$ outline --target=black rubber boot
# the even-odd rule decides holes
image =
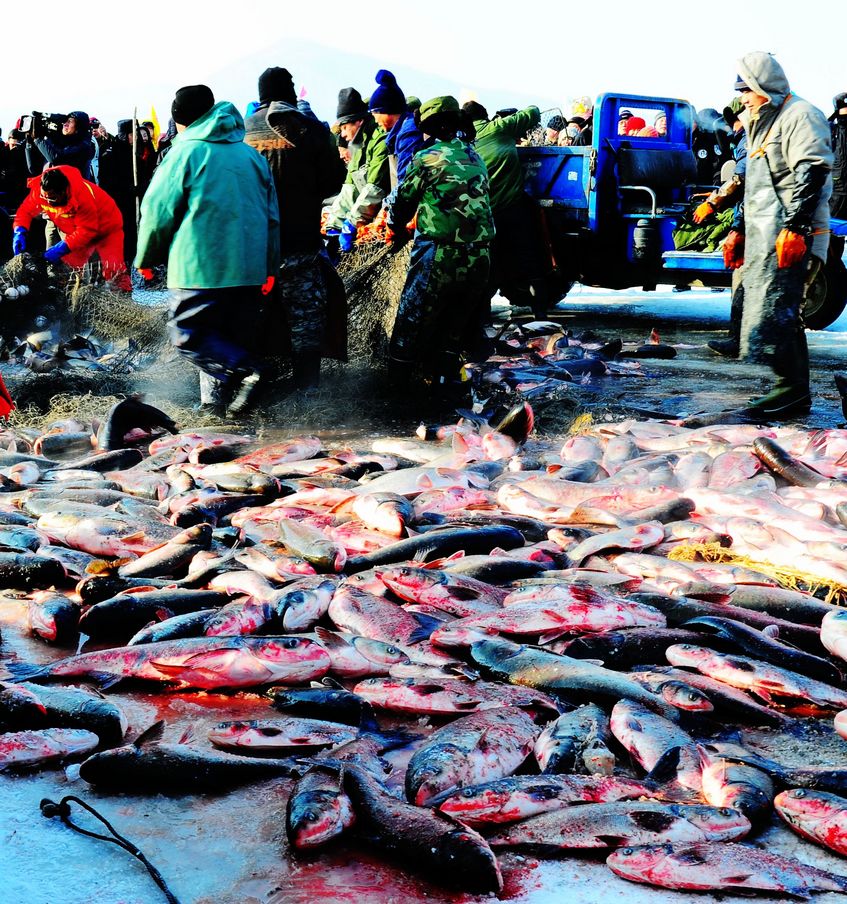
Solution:
[[[773,389],[764,396],[753,399],[744,410],[748,417],[768,420],[786,420],[807,415],[811,408],[811,398],[809,386],[809,370],[808,351],[805,333],[801,328],[794,341],[780,346],[772,364],[776,379]]]
[[[257,370],[250,373],[243,379],[232,401],[227,409],[227,417],[244,417],[254,409],[267,383],[261,372]]]
[[[739,271],[734,271],[733,276],[733,281],[729,331],[726,338],[707,341],[707,346],[716,353],[729,358],[738,358],[740,353],[740,333],[743,310],[743,285]]]

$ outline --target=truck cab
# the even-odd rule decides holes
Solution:
[[[575,282],[612,289],[636,287],[652,290],[660,283],[730,286],[732,273],[725,268],[721,250],[709,253],[674,250],[673,232],[699,197],[700,201],[717,186],[699,183],[693,138],[695,111],[687,100],[606,92],[598,98],[594,107],[592,145],[583,147],[519,147],[527,193],[535,199],[541,209],[560,286],[568,287]],[[804,312],[808,326],[819,329],[836,320],[847,303],[847,275],[839,253],[832,253],[816,285],[811,288]],[[619,134],[619,123],[626,112],[645,121],[648,127],[631,134]],[[664,115],[666,129],[661,133],[648,126]]]

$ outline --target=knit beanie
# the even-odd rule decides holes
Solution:
[[[117,122],[117,135],[122,136],[128,136],[132,134],[132,119],[122,119]]]
[[[394,114],[404,113],[407,109],[405,96],[398,86],[394,74],[387,70],[381,68],[376,75],[377,87],[372,94],[369,101],[369,111],[377,113]]]
[[[364,118],[368,111],[367,106],[362,98],[361,94],[353,87],[348,87],[340,90],[338,97],[337,114],[336,119],[339,124],[343,124],[356,121]]]
[[[188,127],[210,110],[215,104],[213,93],[210,88],[204,85],[194,85],[180,88],[176,93],[171,110],[171,114],[175,122]]]
[[[272,67],[265,70],[260,76],[258,82],[258,90],[259,102],[263,104],[275,101],[282,101],[295,106],[297,100],[292,77],[287,69],[279,67]]]

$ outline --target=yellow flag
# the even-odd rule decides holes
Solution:
[[[151,137],[155,148],[158,149],[158,143],[160,132],[160,127],[158,118],[154,106],[151,105],[151,109],[149,119],[153,124],[154,128],[154,133]]]

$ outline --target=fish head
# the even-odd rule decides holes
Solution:
[[[666,651],[666,657],[669,663],[675,666],[689,666],[697,668],[706,665],[713,655],[711,650],[691,644],[674,644],[669,646]]]
[[[525,649],[524,645],[513,643],[498,637],[475,640],[471,645],[471,656],[476,663],[484,666],[495,672],[506,674],[519,665],[519,658]]]
[[[671,843],[630,847],[621,847],[611,853],[605,862],[615,874],[627,879],[638,882],[649,881],[649,877],[658,869],[666,859],[674,854],[674,849]]]
[[[468,786],[457,791],[441,795],[430,803],[438,805],[438,810],[467,822],[492,821],[508,802],[511,796],[509,791],[496,783],[490,783],[485,785]]]
[[[436,572],[427,569],[409,566],[396,566],[386,570],[376,570],[376,575],[388,589],[404,600],[415,601],[418,593],[423,590],[443,582],[443,576]]]
[[[662,698],[670,705],[677,709],[686,711],[707,712],[713,711],[714,705],[705,694],[697,689],[678,680],[671,680],[662,684],[660,690]]]
[[[432,633],[430,639],[436,646],[459,647],[470,647],[479,641],[483,641],[490,635],[496,633],[482,628],[464,626],[447,622]]]
[[[842,799],[830,794],[803,788],[797,788],[784,791],[777,795],[773,802],[776,810],[785,822],[805,833],[814,832],[823,825],[844,815],[844,803]]]
[[[388,666],[403,664],[407,664],[411,662],[409,655],[400,648],[392,644],[356,635],[351,642],[356,651],[365,659],[373,663]]]
[[[828,612],[824,617],[821,623],[821,641],[823,645],[829,652],[843,660],[847,660],[847,610],[839,609]]]
[[[693,805],[686,805],[684,809],[684,818],[690,823],[700,829],[706,839],[717,841],[728,841],[743,837],[749,833],[752,827],[749,819],[739,810],[727,806],[720,807]]]
[[[307,849],[321,846],[337,835],[353,822],[352,807],[349,798],[338,789],[321,788],[299,793],[292,793],[288,803],[286,827],[289,840],[296,849]]]
[[[454,745],[443,743],[425,748],[410,761],[406,776],[407,797],[418,806],[426,806],[433,797],[451,790],[458,790],[465,782],[465,777],[468,773],[467,754]]]
[[[499,893],[503,887],[503,881],[498,862],[488,843],[477,833],[471,829],[465,828],[446,833],[439,838],[439,859],[452,875],[462,875],[462,888],[472,893]]]
[[[330,599],[316,590],[310,589],[297,589],[284,594],[280,599],[277,605],[277,610],[282,611],[283,619],[283,628],[287,631],[298,631],[305,630],[316,622],[326,612]]]
[[[216,746],[227,747],[261,747],[261,740],[275,737],[283,732],[280,728],[260,725],[255,719],[247,721],[235,721],[219,723],[209,730],[208,736],[210,741]]]

